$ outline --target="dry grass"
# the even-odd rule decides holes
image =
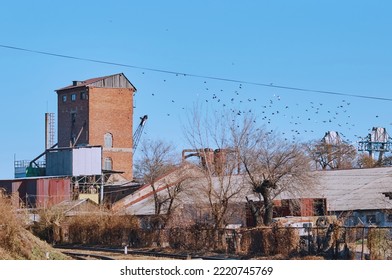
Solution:
[[[369,248],[370,254],[370,259],[374,260],[378,260],[389,259],[392,257],[392,242],[390,239],[390,233],[389,229],[383,228],[370,228],[369,231],[367,241],[367,247]]]
[[[102,244],[106,245],[109,244],[114,246],[117,245],[121,245],[128,242],[128,237],[129,233],[138,228],[138,221],[132,216],[127,216],[115,215],[102,212],[103,213],[92,214],[73,217],[74,218],[67,220],[69,232],[69,243],[88,244]]]
[[[21,228],[21,222],[20,218],[16,216],[12,210],[10,200],[6,199],[7,198],[0,197],[0,246],[3,250],[8,251],[14,251],[18,244],[18,234]]]
[[[298,233],[295,229],[288,227],[283,227],[279,224],[275,224],[273,228],[274,238],[275,243],[274,241],[273,247],[274,247],[276,251],[274,252],[277,254],[281,254],[285,256],[287,256],[294,255],[299,253],[299,246],[300,238]]]
[[[33,260],[56,259],[70,259],[59,252],[43,241],[34,236],[34,235],[25,228],[26,222],[26,217],[15,212],[8,198],[0,197],[0,259],[5,260]]]

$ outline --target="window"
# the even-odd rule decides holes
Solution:
[[[326,202],[325,199],[314,199],[313,206],[314,209],[313,210],[315,214],[315,215],[320,216],[324,216],[326,212],[325,209]]]
[[[112,170],[112,159],[110,158],[105,158],[104,161],[104,170]]]
[[[65,102],[67,101],[67,95],[63,95],[62,97],[62,101]]]
[[[356,226],[358,223],[358,218],[356,216],[350,215],[346,220],[346,221],[345,225],[348,226]]]
[[[113,138],[112,134],[108,132],[109,133],[105,133],[104,138],[104,147],[107,148],[112,148],[113,146]]]
[[[366,222],[369,224],[375,224],[376,222],[376,215],[366,215]]]
[[[75,93],[71,95],[71,99],[72,101],[76,101],[76,94]]]
[[[87,100],[88,98],[87,92],[86,91],[82,91],[81,93],[80,91],[80,99],[83,100]]]

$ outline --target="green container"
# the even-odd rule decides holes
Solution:
[[[47,169],[40,167],[34,167],[30,166],[26,168],[26,177],[34,177],[45,176],[45,170]]]

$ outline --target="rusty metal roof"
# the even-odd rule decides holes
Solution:
[[[73,81],[73,84],[56,90],[56,92],[66,90],[73,89],[81,87],[94,87],[117,88],[131,88],[135,91],[137,90],[136,89],[123,73],[117,73],[119,74],[115,74],[107,76],[92,78],[82,81]]]
[[[382,168],[358,169],[343,170],[317,171],[313,173],[317,179],[316,183],[312,186],[307,187],[302,193],[295,195],[291,193],[282,193],[275,198],[277,199],[316,198],[325,198],[327,202],[327,207],[328,211],[339,211],[371,210],[392,209],[392,201],[385,193],[392,193],[392,167],[384,167]],[[124,198],[117,204],[118,210],[122,209],[129,213],[138,214],[150,214],[154,211],[153,206],[154,204],[151,190],[148,186],[144,186],[132,194]],[[203,178],[199,178],[190,183],[190,188],[197,188],[197,185],[203,183]],[[183,203],[191,203],[195,199],[194,195],[186,196],[182,200]],[[253,198],[250,185],[249,190],[245,192],[241,198],[244,204],[246,196]],[[244,181],[239,178],[241,176],[235,176],[239,184],[244,184]],[[174,178],[169,178],[172,174],[165,179],[170,181]],[[216,180],[212,180],[217,184]]]

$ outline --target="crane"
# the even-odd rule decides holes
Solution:
[[[141,120],[138,126],[133,135],[133,153],[135,153],[137,146],[140,140],[141,135],[146,122],[148,118],[147,114],[142,117],[140,117],[140,121]]]

